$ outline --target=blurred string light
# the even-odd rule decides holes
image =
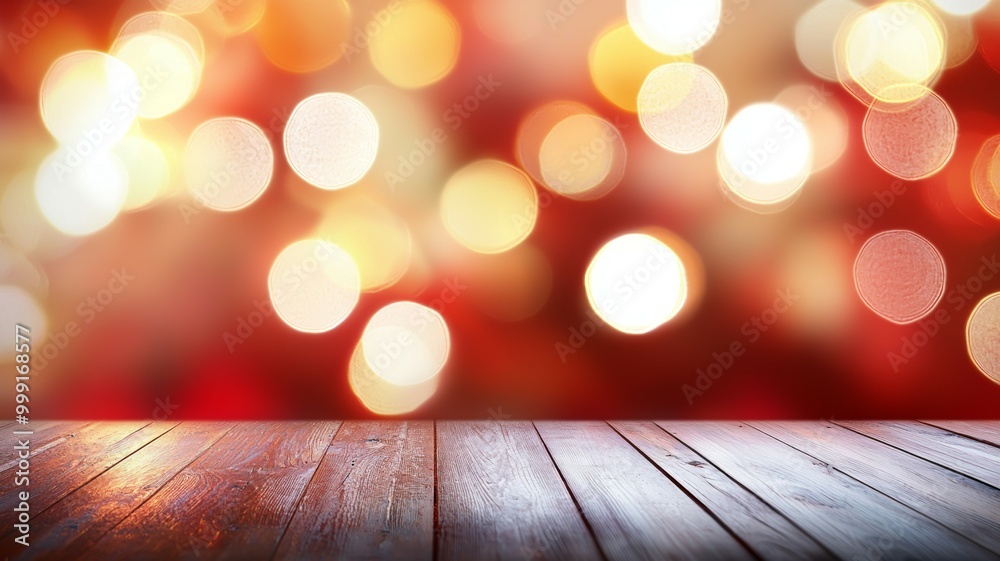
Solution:
[[[6,326],[22,325],[27,326],[31,331],[30,335],[32,339],[40,342],[44,340],[47,333],[47,317],[41,306],[35,298],[20,286],[5,284],[0,284],[0,319]],[[5,345],[0,352],[0,361],[7,361],[13,358],[15,351],[15,345]]]
[[[145,118],[159,118],[177,111],[194,96],[201,78],[201,66],[192,49],[185,43],[168,35],[148,33],[135,35],[116,43],[112,53],[115,57],[128,65],[135,73],[142,88],[142,95],[138,107],[139,116]]]
[[[591,306],[601,319],[616,330],[630,334],[645,334],[664,324],[680,312],[687,298],[687,282],[684,266],[677,254],[662,242],[647,234],[633,233],[623,235],[608,242],[597,252],[588,266],[585,277],[586,293]]]
[[[217,0],[151,0],[151,3],[155,5],[158,9],[179,14],[195,14],[203,11],[214,5]]]
[[[108,150],[128,132],[137,116],[142,95],[139,79],[127,64],[107,54],[94,51],[77,51],[58,58],[50,67],[41,85],[40,106],[42,120],[48,130],[69,152],[74,158],[85,159],[96,152]]]
[[[344,321],[354,309],[359,299],[361,283],[359,270],[351,256],[339,247],[320,239],[307,239],[295,242],[286,247],[276,258],[271,268],[268,279],[269,297],[278,316],[290,327],[301,332],[318,333],[329,331]]]
[[[991,0],[932,0],[934,5],[949,14],[965,16],[971,15],[983,9]]]
[[[865,104],[874,99],[890,103],[897,103],[911,101],[923,96],[939,77],[946,61],[943,25],[932,12],[915,2],[899,1],[888,1],[872,7],[848,20],[840,37],[842,44],[834,45],[838,52],[838,75],[847,89]]]
[[[848,119],[846,113],[830,91],[821,86],[802,84],[793,84],[781,91],[773,100],[775,104],[788,108],[794,108],[793,112],[806,127],[812,145],[812,171],[817,172],[834,164],[843,154],[849,144],[849,134]]]
[[[450,353],[450,335],[444,319],[438,312],[421,304],[403,301],[387,305],[374,314],[364,329],[361,340],[362,351],[367,365],[375,375],[395,385],[408,386],[420,384],[438,375],[444,367]]]
[[[293,110],[284,131],[284,147],[286,158],[294,171],[303,179],[312,185],[325,189],[340,189],[356,183],[370,170],[376,158],[379,142],[379,128],[374,116],[368,108],[354,97],[341,93],[321,93],[304,99]]]
[[[369,50],[370,59],[376,70],[390,83],[403,88],[420,88],[437,82],[449,73],[457,61],[460,48],[461,36],[459,25],[450,12],[441,4],[432,0],[401,0],[380,31],[371,36]]]
[[[351,255],[359,269],[362,290],[368,292],[382,290],[396,283],[406,272],[409,266],[413,249],[412,237],[407,224],[389,209],[361,195],[350,194],[325,207],[320,223],[314,231],[314,236],[333,243]]]
[[[593,110],[581,103],[570,100],[559,100],[547,103],[531,111],[522,119],[517,132],[515,144],[515,150],[519,164],[537,183],[545,184],[545,179],[542,174],[540,162],[540,154],[542,144],[556,125],[570,117],[578,115],[594,115]]]
[[[638,37],[655,50],[667,54],[679,55],[694,52],[706,44],[715,34],[719,26],[722,9],[721,0],[702,0],[695,2],[684,0],[627,0],[626,4],[628,20]]]
[[[972,189],[976,199],[983,209],[995,218],[1000,219],[1000,164],[1000,134],[986,140],[980,149],[973,163],[971,174]]]
[[[482,253],[496,253],[508,250],[525,240],[534,228],[538,213],[538,196],[531,181],[524,172],[513,166],[499,160],[483,159],[468,164],[455,172],[448,180],[441,195],[440,206],[441,219],[448,232],[459,243],[470,250]]]
[[[640,124],[648,136],[665,149],[682,154],[695,152],[704,148],[714,140],[721,130],[725,120],[728,104],[726,95],[720,82],[710,71],[696,64],[679,62],[663,65],[653,70],[645,80],[638,95],[638,109]]]
[[[596,199],[608,193],[620,182],[625,171],[626,157],[626,146],[621,134],[614,125],[596,116],[584,113],[569,116],[557,123],[545,137],[540,146],[538,160],[543,185],[553,192],[570,198],[583,200]]]
[[[844,24],[862,13],[865,8],[852,0],[820,0],[800,16],[795,25],[795,47],[799,59],[808,70],[819,78],[831,81],[837,81],[838,77],[835,55],[836,36]]]
[[[119,51],[124,43],[141,36],[165,38],[178,43],[188,49],[199,67],[205,63],[205,43],[202,34],[197,27],[184,18],[172,13],[160,11],[142,12],[131,17],[123,24],[109,51],[112,55]]]
[[[343,46],[349,42],[352,22],[351,10],[346,0],[273,0],[267,2],[263,17],[254,29],[259,46],[267,58],[278,67],[291,72],[302,73],[315,71],[331,65],[343,55]]]
[[[737,204],[758,212],[773,212],[787,207],[798,195],[811,172],[812,143],[805,125],[788,108],[772,103],[757,103],[745,107],[734,115],[723,131],[717,154],[717,166],[723,182],[724,193]]]
[[[270,182],[274,166],[274,154],[270,143],[261,129],[253,123],[240,118],[220,117],[205,122],[195,129],[187,143],[184,156],[184,167],[186,182],[191,195],[205,207],[220,211],[235,211],[247,206],[259,198]]]
[[[619,23],[612,26],[600,35],[591,48],[588,59],[590,75],[597,90],[606,98],[620,108],[630,112],[637,112],[637,97],[644,82],[651,71],[658,67],[671,62],[692,62],[692,56],[688,53],[669,55],[655,50],[639,39],[632,27],[627,23]]]
[[[165,195],[168,191],[171,177],[170,165],[165,154],[158,144],[140,135],[128,135],[114,146],[113,153],[118,157],[125,167],[128,180],[128,189],[123,207],[125,211],[140,209],[149,206],[158,198]]]
[[[348,381],[353,393],[368,410],[379,415],[402,415],[416,410],[435,394],[440,382],[440,376],[433,376],[420,383],[403,386],[394,384],[379,376],[373,371],[365,357],[362,343],[359,341],[352,355],[348,368]]]
[[[41,212],[54,227],[65,234],[79,236],[91,234],[110,224],[123,208],[127,197],[128,185],[127,171],[119,159],[111,152],[96,152],[83,159],[73,159],[71,151],[61,147],[48,157],[39,166],[35,180],[35,196]]]
[[[924,90],[915,99],[902,103],[890,103],[879,100],[874,100],[865,117],[862,130],[865,146],[872,159],[887,172],[902,179],[915,180],[927,177],[940,171],[954,154],[958,134],[956,118],[947,103],[936,93],[921,87],[897,86],[909,91]]]
[[[1000,293],[994,293],[982,299],[976,306],[971,313],[966,326],[966,345],[969,356],[977,368],[992,381],[1000,384],[1000,347],[997,343],[1000,339]]]
[[[857,292],[864,304],[875,313],[888,321],[899,324],[911,323],[924,317],[934,309],[944,295],[946,276],[944,260],[938,249],[927,240],[911,231],[903,230],[892,230],[879,233],[868,239],[859,251],[854,266],[854,279]]]

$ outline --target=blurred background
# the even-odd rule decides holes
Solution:
[[[665,54],[647,47],[627,24],[626,2],[590,0],[349,1],[261,0],[9,0],[2,3],[0,66],[0,280],[4,323],[27,323],[33,335],[32,418],[372,418],[388,412],[428,418],[979,418],[996,416],[1000,386],[970,359],[965,324],[978,301],[1000,290],[1000,275],[980,273],[1000,252],[1000,221],[975,186],[974,171],[990,138],[1000,133],[1000,7],[989,5],[972,15],[954,15],[934,4],[922,4],[945,39],[940,71],[928,82],[958,122],[953,154],[927,177],[909,181],[872,158],[861,130],[871,102],[840,83],[832,54],[848,5],[790,0],[726,0],[712,38],[693,54]],[[69,235],[45,218],[36,194],[39,165],[59,147],[39,111],[43,79],[56,59],[74,51],[112,52],[131,18],[153,11],[156,30],[182,38],[194,57],[182,101],[166,115],[136,119],[126,138],[150,140],[158,155],[129,162],[129,199],[110,223],[87,235]],[[636,95],[654,67],[690,60],[711,71],[725,90],[727,120],[749,104],[775,101],[795,113],[811,132],[812,168],[789,205],[763,210],[727,194],[717,163],[719,138],[692,154],[676,153],[655,142],[637,115]],[[605,324],[589,304],[584,276],[597,251],[612,238],[637,231],[655,233],[683,262],[688,290],[677,314],[646,334],[629,334]],[[281,139],[294,109],[305,97],[324,92],[344,92],[363,102],[379,124],[378,154],[363,179],[341,189],[319,189],[289,166]],[[341,324],[320,334],[299,331],[273,312],[267,279],[277,256],[297,239],[325,238],[351,254],[361,272],[360,298]],[[413,301],[439,312],[448,329],[447,363],[432,384],[387,389],[348,380],[363,331],[377,310],[396,301]],[[457,170],[487,158],[527,171],[537,197],[526,212],[526,236],[502,253],[476,252],[442,221],[442,191]],[[856,287],[854,263],[865,241],[881,231],[912,230],[935,247],[945,265],[943,296],[921,321],[898,325],[866,306]],[[257,199],[233,212],[213,209],[193,197],[185,180],[186,145],[199,125],[217,117],[239,117],[257,126],[274,154],[269,180]],[[593,116],[612,128],[595,156],[603,162],[599,197],[562,196],[539,175],[539,147],[563,110]],[[397,392],[405,406],[373,406],[372,393]],[[915,137],[948,143],[922,120],[912,120]],[[841,16],[802,17],[819,4]],[[0,390],[12,401],[13,383]]]

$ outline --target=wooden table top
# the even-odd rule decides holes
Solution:
[[[1000,559],[1000,422],[934,421],[729,422],[622,421],[497,421],[107,422],[38,421],[27,426],[0,422],[0,439],[8,452],[18,444],[14,430],[30,430],[30,484],[15,486],[18,458],[10,451],[0,469],[0,556],[15,559],[514,559],[777,559]],[[30,490],[29,548],[14,542],[19,490]]]

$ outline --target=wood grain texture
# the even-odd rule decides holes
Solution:
[[[153,423],[146,421],[104,422],[91,424],[78,429],[73,436],[66,436],[65,442],[31,458],[30,491],[31,507],[36,515],[170,429],[175,423]],[[16,493],[8,493],[8,488],[15,482],[11,479],[0,482],[0,511],[5,516],[10,515],[17,501]],[[4,525],[4,534],[13,533],[13,528]]]
[[[1000,422],[996,421],[924,421],[925,423],[971,438],[978,440],[1000,447]]]
[[[921,512],[926,513],[937,521],[1000,555],[1000,491],[977,481],[838,426],[826,423],[800,422],[756,422],[750,424],[778,439],[832,466],[839,471]]]
[[[434,521],[434,429],[431,421],[403,422],[345,422],[331,444],[305,493],[279,546],[275,559],[370,559],[431,560],[433,556]]]
[[[696,503],[637,451],[605,422],[547,422],[536,422],[537,429],[608,559],[625,561],[635,559],[752,559],[746,549]]]
[[[477,422],[436,422],[437,461],[438,558],[446,560],[480,559],[485,560],[568,559],[596,560],[602,557],[577,508],[531,423],[526,421],[481,421]]]
[[[31,546],[17,559],[64,559],[67,551],[82,551],[93,545],[98,539],[132,512],[182,469],[195,459],[233,427],[234,423],[212,423],[186,422],[168,431],[115,465],[31,520]],[[13,555],[24,548],[13,544],[12,540],[5,540],[0,547],[0,556]]]
[[[862,421],[836,421],[836,424],[866,435],[930,461],[967,475],[994,487],[1000,490],[1000,448],[965,437],[943,429],[916,422]]]
[[[995,555],[935,521],[856,481],[754,428],[741,423],[656,422],[662,427],[756,494],[821,542],[838,556],[847,559],[863,556],[874,558],[904,558],[932,561],[944,559],[996,559]]]
[[[45,421],[32,423],[27,428],[34,433],[30,435],[14,435],[14,429],[0,433],[0,445],[6,450],[13,450],[19,440],[30,439],[31,459],[44,453],[50,449],[61,444],[74,437],[77,430],[94,423],[74,421]],[[0,466],[0,483],[7,480],[6,472],[14,468],[17,462],[16,458],[12,456],[3,456],[4,461]],[[23,426],[18,426],[16,430],[21,430]]]
[[[96,560],[158,558],[167,559],[223,559],[244,560],[267,559],[271,557],[305,489],[339,426],[339,422],[254,422],[239,424],[178,474],[85,553],[82,558]]]
[[[661,469],[712,512],[753,551],[762,559],[777,561],[833,559],[832,554],[824,549],[812,538],[762,500],[730,478],[705,459],[650,421],[620,421],[609,423]]]

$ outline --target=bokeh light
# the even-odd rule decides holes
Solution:
[[[365,327],[361,340],[364,356],[369,368],[379,377],[395,385],[410,386],[422,383],[438,375],[444,367],[450,353],[450,335],[444,318],[435,310],[414,302],[404,301],[390,304],[376,312]]]
[[[621,236],[606,243],[593,258],[586,271],[585,284],[588,299],[592,308],[602,320],[615,329],[627,334],[642,334],[650,332],[673,318],[683,307],[687,294],[687,281],[683,263],[672,249],[652,236],[634,233]]]
[[[873,161],[889,173],[902,179],[913,180],[924,178],[939,172],[951,158],[954,152],[958,135],[956,118],[947,103],[933,91],[927,90],[925,94],[905,103],[889,103],[877,100],[872,103],[865,117],[862,130],[865,146]],[[902,86],[910,91],[914,88]]]
[[[504,162],[490,159],[474,161],[457,171],[448,179],[441,196],[440,211],[443,224],[454,239],[467,248],[480,253],[496,253],[508,250],[525,240],[534,228],[538,213],[538,196],[531,181],[524,172]]]
[[[402,415],[416,410],[435,394],[439,385],[441,376],[434,376],[418,384],[402,386],[394,384],[375,374],[365,357],[362,344],[359,342],[355,348],[348,367],[348,382],[354,394],[367,409],[378,415]]]
[[[732,195],[745,201],[752,207],[760,206],[767,207],[782,205],[798,194],[811,171],[812,143],[805,125],[789,109],[773,103],[756,103],[741,109],[724,128],[717,155],[717,161],[722,179]]]
[[[629,23],[639,38],[658,51],[668,54],[682,54],[694,52],[707,43],[717,31],[720,21],[722,9],[722,0],[703,0],[696,2],[684,0],[627,0],[626,4]]]
[[[32,295],[19,286],[6,284],[0,284],[0,320],[13,331],[15,325],[22,325],[31,330],[28,334],[31,339],[39,342],[44,341],[47,334],[47,317],[42,307]],[[0,350],[0,364],[12,360],[15,354],[15,344],[5,345]]]
[[[256,125],[243,119],[228,117],[210,119],[195,129],[187,143],[184,156],[184,169],[187,186],[196,201],[208,208],[220,211],[235,211],[248,206],[260,197],[270,182],[274,167],[273,148],[262,130]]]
[[[932,13],[917,3],[902,1],[888,1],[873,7],[851,21],[844,48],[844,66],[849,80],[862,88],[867,95],[879,100],[898,103],[914,100],[926,93],[926,86],[932,85],[944,67],[945,57],[945,41],[941,24]]]
[[[372,63],[376,70],[391,83],[402,88],[420,88],[438,81],[449,73],[458,59],[461,37],[459,25],[449,11],[441,4],[433,0],[402,0],[379,32],[371,36],[369,52]]]
[[[1000,134],[986,140],[980,149],[973,163],[971,174],[971,182],[974,195],[980,206],[995,218],[1000,219],[1000,164]]]
[[[379,142],[379,128],[374,116],[366,106],[355,98],[342,93],[323,93],[306,98],[297,105],[291,114],[284,132],[284,148],[286,157],[293,170],[303,179],[311,184],[324,189],[339,189],[356,183],[371,169],[377,154]]]
[[[721,130],[725,120],[728,104],[724,89],[713,73],[701,66],[689,63],[672,63],[655,68],[645,80],[638,96],[638,114],[643,130],[658,144],[668,150],[682,154],[695,152],[702,149],[714,140]]]
[[[632,112],[637,112],[637,97],[644,82],[651,71],[662,65],[673,62],[690,62],[692,58],[691,54],[669,55],[656,51],[638,38],[630,25],[625,22],[614,25],[602,33],[592,46],[589,56],[589,69],[591,78],[598,91],[606,98],[621,109]]]
[[[351,9],[345,0],[281,0],[267,2],[263,18],[254,29],[256,37],[262,51],[273,64],[287,71],[298,73],[312,72],[330,65],[343,55],[343,45],[350,44],[351,24]]]
[[[40,210],[53,227],[67,235],[80,236],[91,234],[109,225],[117,216],[125,203],[128,187],[127,170],[117,157],[107,152],[98,152],[85,158],[79,158],[70,150],[60,149],[44,159],[37,171],[35,182],[35,196]]]
[[[806,126],[812,146],[812,171],[817,172],[830,166],[839,160],[849,145],[849,128],[847,114],[830,91],[821,86],[802,84],[793,84],[780,92],[773,101],[782,107],[793,108],[794,115]]]
[[[42,119],[46,127],[62,145],[75,151],[81,157],[86,157],[97,151],[108,149],[128,132],[137,116],[142,92],[138,79],[132,69],[121,61],[104,53],[93,51],[78,51],[60,57],[52,64],[41,85],[40,104]]]
[[[820,0],[801,15],[797,21],[795,29],[795,46],[800,61],[811,73],[825,80],[836,81],[838,77],[835,53],[837,35],[843,25],[862,13],[864,8],[859,4],[851,0]]]
[[[989,4],[990,0],[932,0],[933,3],[940,9],[950,14],[957,15],[970,15],[979,11]]]
[[[170,165],[163,151],[155,142],[138,135],[129,135],[116,144],[113,151],[125,167],[128,179],[128,191],[122,210],[133,210],[145,207],[153,203],[157,198],[166,194],[171,180]]]
[[[531,178],[544,185],[545,179],[542,174],[540,162],[541,146],[556,125],[572,116],[583,115],[595,115],[589,107],[578,102],[567,100],[561,100],[547,103],[533,110],[521,121],[518,131],[515,146],[518,162]]]
[[[371,292],[384,289],[396,283],[406,272],[410,264],[413,242],[407,223],[389,209],[363,196],[351,194],[340,198],[324,210],[323,217],[314,232],[315,237],[331,242],[351,255],[360,270],[361,290]]]
[[[976,306],[971,313],[966,326],[966,344],[969,355],[976,367],[991,380],[1000,384],[1000,332],[1000,292],[985,297]]]
[[[193,52],[186,44],[167,35],[149,33],[132,36],[122,41],[113,52],[114,56],[129,66],[136,75],[143,89],[138,108],[139,116],[145,118],[159,118],[177,111],[193,97],[200,81],[201,68]]]
[[[860,250],[854,265],[854,278],[856,290],[865,305],[875,313],[888,321],[899,324],[911,323],[925,317],[937,306],[944,294],[946,276],[944,260],[938,248],[922,237],[908,230],[892,230],[879,233],[868,239]]]
[[[117,52],[123,44],[136,37],[152,35],[179,41],[190,50],[199,66],[205,64],[205,42],[202,34],[197,27],[186,19],[173,13],[162,11],[144,12],[134,15],[123,24],[109,51],[112,55]]]
[[[316,333],[329,331],[344,321],[354,309],[360,299],[360,273],[352,257],[339,247],[323,240],[307,239],[295,242],[286,247],[276,258],[271,268],[268,279],[268,290],[270,299],[277,314],[290,327],[301,332]]]
[[[626,146],[621,134],[614,125],[594,115],[580,114],[567,117],[553,127],[540,146],[538,161],[544,185],[557,194],[572,198],[585,200],[599,198],[614,188],[620,181],[624,173],[626,160]]]

